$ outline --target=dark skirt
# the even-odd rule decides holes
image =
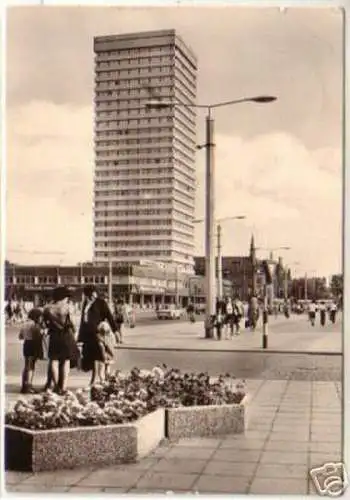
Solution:
[[[73,334],[70,330],[64,330],[62,331],[55,331],[49,332],[50,338],[49,342],[48,355],[49,360],[56,361],[64,361],[71,360],[71,367],[77,366],[80,354],[78,347]]]
[[[23,344],[23,355],[25,358],[30,357],[42,360],[44,357],[43,349],[43,345],[41,339],[36,339],[38,340],[25,340]]]
[[[94,361],[99,361],[104,362],[105,360],[103,349],[101,349],[101,346],[96,337],[94,337],[83,343],[82,354],[82,360],[81,367],[83,371],[87,372],[92,370],[94,365]]]

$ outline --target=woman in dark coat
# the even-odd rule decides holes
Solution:
[[[104,355],[98,335],[98,328],[101,322],[107,321],[109,324],[114,335],[117,329],[114,321],[113,316],[107,303],[103,298],[99,297],[96,289],[93,285],[89,285],[84,288],[84,301],[82,309],[81,321],[79,330],[78,343],[82,343],[82,369],[85,371],[92,371],[92,375],[90,385],[94,385],[98,375],[101,380],[103,378],[104,362],[105,364]]]
[[[76,366],[79,355],[79,351],[75,340],[74,329],[69,313],[69,303],[70,291],[65,287],[59,287],[53,290],[53,299],[52,303],[45,307],[43,313],[43,318],[48,330],[49,340],[48,354],[49,362],[49,372],[54,384],[54,391],[60,394],[66,393],[68,379],[70,368]]]

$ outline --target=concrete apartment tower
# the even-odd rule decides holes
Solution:
[[[192,272],[194,263],[194,216],[196,177],[195,166],[196,134],[196,108],[175,106],[159,109],[148,109],[146,103],[156,98],[191,105],[196,103],[197,77],[197,66],[196,57],[173,29],[120,35],[100,36],[94,38],[95,68],[94,112],[95,116],[94,241],[94,260],[101,263],[106,261],[132,263],[143,261],[155,261],[173,264],[185,271]]]

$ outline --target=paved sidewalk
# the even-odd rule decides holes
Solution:
[[[124,328],[124,344],[119,347],[123,349],[168,349],[189,351],[193,350],[226,351],[262,351],[262,326],[260,321],[254,333],[249,329],[242,328],[240,335],[234,337],[230,340],[226,340],[223,333],[223,340],[209,339],[204,339],[204,321],[197,321],[196,323],[169,321],[169,323],[143,326],[138,326],[134,329]],[[336,326],[336,331],[320,331],[319,327],[312,328],[304,315],[295,315],[289,320],[281,316],[269,319],[268,347],[267,352],[319,352],[342,353],[342,344],[341,321]],[[279,331],[278,327],[283,327],[283,331]],[[298,324],[298,332],[294,331]],[[290,325],[291,331],[287,330]]]
[[[181,493],[192,492],[204,493],[311,494],[316,493],[309,478],[310,468],[341,459],[341,384],[337,382],[271,381],[247,380],[247,386],[250,400],[247,410],[247,428],[243,435],[229,435],[221,438],[181,440],[175,443],[164,443],[148,456],[135,464],[31,474],[12,472],[6,472],[6,487],[8,492],[48,492],[97,493],[101,492],[118,493],[163,493],[168,491]]]

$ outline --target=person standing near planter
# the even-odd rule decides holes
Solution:
[[[33,383],[36,361],[43,359],[43,346],[42,341],[44,332],[42,320],[43,320],[43,313],[40,309],[36,308],[30,311],[28,315],[30,322],[29,324],[21,328],[19,335],[19,339],[23,341],[24,368],[22,374],[22,380],[21,393],[24,394],[33,393],[37,392],[33,388]]]
[[[49,361],[49,372],[54,385],[53,391],[61,395],[66,394],[70,367],[74,367],[78,365],[79,351],[75,340],[74,331],[74,326],[71,320],[69,312],[69,305],[70,291],[65,287],[57,287],[53,292],[53,300],[51,304],[45,307],[43,313],[44,321],[47,327],[47,333],[49,337],[48,355]]]
[[[99,334],[99,328],[101,323],[106,321],[117,338],[117,328],[111,311],[106,301],[98,295],[97,289],[92,285],[88,285],[83,289],[84,297],[78,339],[78,344],[82,344],[82,370],[87,372],[92,370],[90,385],[93,386],[95,384],[97,376],[101,377],[101,374],[105,366],[104,352],[101,348]]]
[[[103,363],[99,363],[97,376],[98,374],[99,382],[102,384],[110,377],[111,373],[111,366],[114,360],[114,350],[116,346],[116,337],[107,321],[103,321],[98,327],[97,332],[97,337],[100,349],[102,353]]]

